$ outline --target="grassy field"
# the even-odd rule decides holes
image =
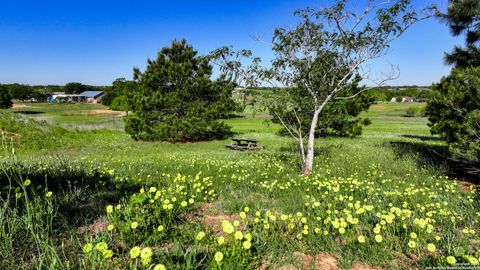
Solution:
[[[13,109],[14,112],[21,114],[27,115],[37,120],[46,122],[52,125],[56,125],[70,129],[80,129],[84,130],[99,129],[109,129],[122,131],[123,129],[122,112],[109,111],[105,106],[98,104],[72,103],[36,103],[34,104],[16,104]]]
[[[240,117],[225,120],[239,136],[256,138],[268,148],[257,152],[236,152],[223,147],[229,140],[181,144],[136,142],[123,132],[122,114],[108,111],[103,105],[81,104],[18,104],[9,112],[0,112],[0,126],[3,136],[3,153],[0,163],[3,169],[0,222],[0,269],[186,269],[415,269],[430,266],[447,266],[454,263],[475,263],[479,255],[479,207],[476,188],[469,184],[446,176],[453,172],[444,158],[445,144],[430,134],[426,119],[421,117],[404,117],[408,108],[415,105],[420,111],[423,104],[379,103],[364,114],[373,121],[358,138],[318,138],[314,174],[308,177],[298,176],[299,161],[294,140],[276,135],[279,126],[268,122],[266,115],[247,113]]]

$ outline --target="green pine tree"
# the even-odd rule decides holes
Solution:
[[[446,53],[445,62],[455,66],[450,76],[442,78],[441,82],[433,86],[433,96],[426,107],[426,114],[429,119],[432,133],[441,135],[448,144],[452,158],[465,164],[468,171],[480,174],[480,79],[480,0],[450,0],[448,11],[443,17],[454,36],[465,35],[466,44],[464,48],[456,46],[450,54]]]
[[[469,171],[475,173],[480,173],[480,67],[475,68],[459,69],[454,69],[450,76],[442,78],[441,82],[433,86],[434,96],[427,106],[426,113],[429,118],[432,133],[441,135],[449,145],[449,148],[453,158],[466,164]]]
[[[480,0],[450,0],[450,5],[447,14],[442,16],[449,27],[453,35],[456,36],[465,35],[466,45],[465,47],[455,46],[452,52],[445,55],[445,62],[458,68],[464,68],[472,66],[480,66],[480,50],[479,46],[480,40]]]
[[[138,68],[134,68],[134,78],[138,87],[127,94],[131,114],[126,119],[126,130],[134,139],[151,141],[156,140],[176,142],[183,141],[192,141],[220,139],[230,135],[230,127],[218,120],[227,115],[236,108],[231,96],[234,84],[218,80],[211,80],[212,68],[207,57],[198,56],[196,51],[184,40],[179,41],[173,40],[171,47],[162,48],[155,60],[148,60],[147,68],[142,72]]]

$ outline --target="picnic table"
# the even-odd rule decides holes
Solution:
[[[259,144],[257,140],[256,139],[248,138],[232,138],[232,142],[233,143],[224,145],[228,148],[235,150],[254,150],[263,149],[264,147],[263,145]]]

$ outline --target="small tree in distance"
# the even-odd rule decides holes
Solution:
[[[124,78],[117,78],[113,83],[112,81],[112,86],[106,89],[106,93],[102,98],[102,104],[106,105],[107,106],[111,106],[111,104],[115,98],[120,97],[126,97],[128,93],[134,91],[137,86],[136,82],[132,80],[127,80]],[[116,109],[111,107],[111,109]]]
[[[13,105],[12,99],[7,90],[7,88],[1,85],[0,86],[0,109],[7,109],[12,107]]]
[[[299,18],[299,23],[293,28],[276,28],[270,44],[275,55],[270,67],[262,67],[260,58],[252,56],[252,52],[247,50],[235,52],[229,47],[223,47],[211,52],[225,77],[247,86],[256,86],[267,83],[284,86],[278,89],[271,98],[266,99],[264,104],[298,142],[304,163],[301,173],[307,175],[312,172],[314,159],[315,134],[320,116],[329,103],[336,100],[346,100],[355,98],[367,89],[355,91],[351,86],[362,78],[370,77],[365,65],[370,61],[384,55],[392,42],[396,40],[415,23],[434,16],[437,10],[433,5],[418,12],[414,9],[410,0],[371,0],[363,1],[367,6],[360,12],[353,12],[348,9],[349,5],[348,0],[337,0],[331,7],[318,9],[307,8],[296,11],[295,15]],[[284,120],[285,112],[291,115],[308,114],[310,119],[305,134],[301,117],[290,117]],[[379,84],[395,77],[395,72],[376,78]],[[302,99],[294,96],[300,92],[295,89],[301,89]]]
[[[68,94],[79,94],[85,91],[87,91],[87,86],[77,82],[71,82],[64,85],[64,92]]]

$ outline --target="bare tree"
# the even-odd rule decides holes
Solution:
[[[272,114],[276,116],[291,136],[297,139],[304,163],[301,173],[307,176],[312,171],[314,159],[315,133],[318,124],[319,116],[328,104],[335,101],[355,98],[368,88],[352,92],[351,84],[370,77],[366,63],[385,55],[391,43],[397,39],[415,23],[434,16],[438,10],[433,5],[416,12],[410,0],[375,0],[355,1],[355,5],[361,2],[366,6],[360,13],[349,10],[352,4],[347,0],[338,0],[331,7],[318,9],[307,8],[296,11],[295,15],[299,18],[299,23],[293,28],[282,27],[275,29],[271,45],[275,56],[270,67],[262,67],[260,58],[252,57],[252,53],[246,49],[235,53],[230,47],[219,48],[211,54],[214,63],[218,64],[226,79],[231,79],[247,86],[254,86],[267,83],[283,87],[275,91],[274,97],[267,99],[266,104]],[[285,110],[296,115],[301,111],[308,110],[311,119],[307,134],[303,133],[300,118],[285,118]],[[393,78],[394,74],[385,74],[379,79],[383,81]]]

